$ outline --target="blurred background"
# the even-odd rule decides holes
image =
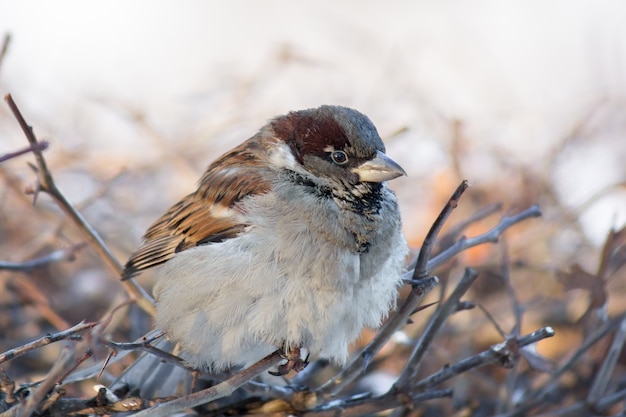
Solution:
[[[530,311],[524,330],[551,323],[558,329],[556,337],[539,345],[542,353],[557,360],[583,336],[560,322],[576,323],[590,305],[588,290],[565,288],[558,275],[576,263],[593,275],[600,263],[601,249],[610,230],[624,227],[626,212],[626,3],[618,0],[492,1],[263,1],[111,1],[106,2],[5,0],[0,2],[0,36],[11,35],[0,65],[0,92],[11,93],[39,138],[52,142],[45,155],[60,188],[93,225],[122,262],[136,248],[145,229],[174,202],[193,189],[204,168],[220,154],[253,135],[271,116],[330,103],[351,106],[370,116],[386,143],[387,153],[403,166],[409,175],[390,183],[399,196],[407,238],[417,248],[441,207],[462,178],[472,183],[450,223],[457,223],[489,204],[502,203],[504,213],[515,213],[538,202],[545,216],[521,224],[509,232],[504,246],[488,246],[464,253],[460,264],[483,268],[473,298],[486,304],[504,327],[510,326],[510,306],[499,296],[502,286],[488,278],[507,254],[517,267],[510,277],[521,301]],[[0,271],[7,313],[0,316],[0,350],[5,350],[65,324],[97,319],[121,291],[117,280],[88,247],[71,264],[56,264],[25,277]],[[25,155],[0,164],[0,261],[21,262],[82,241],[80,234],[44,194],[35,205],[22,191],[35,183]],[[26,146],[26,140],[4,102],[0,107],[0,154]],[[605,305],[609,315],[625,311],[626,281],[623,270],[606,283],[611,296]],[[469,228],[468,235],[478,234],[498,221],[498,215]],[[10,363],[17,377],[19,368],[29,375],[45,366]],[[447,358],[478,351],[470,344],[461,352],[446,351]],[[55,360],[56,351],[51,347],[47,358],[35,358],[43,363]],[[478,344],[494,343],[502,339],[495,333]],[[468,313],[461,321],[483,319]],[[150,274],[138,281],[150,287]]]

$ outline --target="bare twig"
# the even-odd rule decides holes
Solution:
[[[7,351],[0,355],[0,364],[7,361],[14,359],[26,353],[46,345],[62,340],[76,340],[81,338],[80,333],[93,327],[97,324],[92,322],[88,323],[82,322],[69,329],[50,335],[48,335],[19,347]]]
[[[435,336],[451,314],[455,312],[459,301],[476,279],[479,273],[471,269],[466,269],[464,274],[461,280],[453,292],[435,313],[431,317],[416,345],[400,376],[394,385],[393,390],[401,391],[406,390],[411,380],[414,380],[419,370],[419,366],[424,354],[434,339]]]
[[[454,209],[457,207],[459,199],[469,186],[467,180],[463,180],[448,201],[431,227],[425,238],[419,253],[415,268],[413,274],[413,279],[418,279],[425,278],[432,269],[428,267],[429,258],[439,232]]]
[[[64,346],[53,366],[44,380],[30,394],[24,401],[0,415],[2,417],[29,416],[39,409],[40,405],[55,386],[61,384],[65,377],[92,355],[95,340],[99,338],[107,323],[100,322],[84,335],[81,340],[74,344]]]
[[[20,271],[24,272],[50,264],[58,262],[74,261],[76,252],[86,246],[83,242],[70,247],[61,249],[54,251],[47,255],[27,261],[16,263],[17,262],[0,261],[0,270]]]
[[[517,350],[522,347],[535,343],[546,338],[554,336],[553,328],[545,327],[526,336],[510,339],[478,354],[460,361],[453,365],[445,367],[436,373],[415,383],[410,389],[417,391],[428,389],[472,369],[489,364],[499,364],[503,366],[510,366],[511,358],[517,357]]]
[[[66,383],[71,383],[85,380],[101,374],[104,367],[114,362],[121,360],[129,354],[132,350],[124,350],[120,353],[115,351],[115,357],[112,361],[110,355],[94,364],[71,373],[66,378]],[[109,309],[102,319],[97,323],[102,330],[95,341],[105,344],[110,336],[101,336],[105,329],[110,325],[113,319],[114,314],[129,304],[132,300],[127,300],[121,304]],[[162,333],[154,329],[146,336],[139,341],[149,338],[156,338],[156,335]]]
[[[514,328],[510,331],[510,335],[515,337],[519,336],[522,326],[523,311],[514,288],[511,281],[510,268],[510,262],[509,249],[505,238],[500,246],[502,247],[503,258],[500,266],[501,278],[505,285],[506,292],[509,298],[515,321]],[[514,395],[516,383],[518,378],[517,367],[515,367],[507,373],[505,386],[508,397],[499,403],[497,407],[498,412],[508,409],[508,405],[512,403],[512,396]],[[501,332],[500,326],[496,323],[496,328]]]
[[[521,306],[514,288],[511,281],[510,268],[510,260],[508,246],[505,238],[502,247],[503,257],[500,268],[502,281],[504,282],[506,291],[511,303],[511,308],[512,308],[515,321],[514,329],[510,333],[515,336],[518,336],[522,327],[523,310]]]
[[[598,402],[606,393],[610,380],[611,376],[615,370],[615,366],[623,349],[626,338],[626,317],[624,317],[619,324],[614,335],[612,343],[609,350],[606,355],[601,367],[597,372],[587,398],[587,403],[594,404]]]
[[[486,318],[492,325],[495,329],[502,337],[506,337],[507,333],[501,327],[496,320],[492,315],[482,304],[476,303],[475,306],[484,314]]]
[[[438,240],[438,247],[448,247],[456,240],[460,233],[461,233],[471,225],[486,218],[495,213],[502,210],[502,203],[493,203],[477,211],[467,218],[454,225],[441,236]]]
[[[448,261],[465,250],[486,243],[496,243],[503,232],[512,226],[526,219],[541,216],[541,212],[538,205],[534,205],[529,208],[521,212],[516,215],[503,217],[497,226],[484,234],[471,238],[461,238],[458,242],[431,259],[428,263],[427,270],[432,270]]]
[[[590,415],[608,415],[607,412],[612,407],[618,403],[623,402],[626,398],[626,389],[622,389],[601,399],[594,403],[589,403],[585,400],[580,401],[567,407],[549,411],[548,413],[534,414],[535,417],[575,416]],[[616,416],[623,417],[626,413],[622,412],[621,414],[613,414]]]
[[[236,374],[224,381],[212,387],[166,402],[157,404],[150,408],[142,411],[134,415],[134,417],[158,417],[167,416],[182,410],[200,405],[229,395],[235,390],[256,376],[276,365],[283,359],[281,350],[278,350],[267,356],[248,368]]]
[[[36,147],[32,146],[32,145],[22,149],[2,155],[0,155],[0,163],[1,163],[16,157],[32,152],[36,149],[42,151],[48,148],[49,142],[44,140],[38,143]]]
[[[191,372],[195,371],[195,370],[186,366],[185,365],[182,359],[177,356],[156,347],[150,344],[155,340],[163,336],[165,334],[161,332],[152,338],[140,340],[139,342],[125,343],[114,342],[109,340],[103,342],[106,346],[115,351],[120,350],[139,350],[147,352],[157,357],[163,361],[169,363],[179,366]]]
[[[589,349],[601,340],[605,338],[607,334],[613,331],[621,325],[622,321],[626,319],[626,312],[609,321],[595,333],[586,339],[579,349],[559,368],[558,368],[542,386],[531,392],[529,392],[516,409],[501,415],[501,417],[519,417],[527,415],[531,410],[540,405],[544,398],[554,391],[561,377],[573,368],[574,364],[578,362]]]
[[[28,125],[10,94],[7,94],[5,99],[33,149],[33,153],[37,163],[37,173],[39,181],[38,191],[43,191],[49,194],[59,206],[81,231],[86,236],[87,240],[101,257],[114,272],[117,277],[121,276],[122,266],[109,249],[97,232],[70,203],[56,186],[51,173],[48,168],[42,153],[38,148],[40,143],[37,139],[33,131],[32,127]],[[151,315],[154,315],[154,307],[152,297],[132,279],[121,282],[125,289],[132,299],[136,300],[139,306]]]
[[[355,401],[337,401],[323,407],[319,410],[314,410],[298,414],[304,417],[358,417],[396,408],[403,405],[408,399],[389,393],[378,397],[362,399]],[[452,397],[453,392],[450,388],[441,390],[436,390],[410,395],[409,401],[414,404],[438,398]],[[278,414],[285,417],[293,416],[293,413]],[[273,413],[272,417],[277,416]]]

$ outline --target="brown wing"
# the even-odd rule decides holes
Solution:
[[[246,230],[250,225],[243,220],[242,211],[236,206],[244,197],[267,192],[270,188],[271,171],[264,162],[267,158],[260,158],[261,154],[267,153],[268,137],[261,146],[254,137],[223,156],[211,165],[201,179],[199,187],[194,193],[188,195],[172,207],[148,229],[143,238],[143,244],[129,259],[122,274],[122,280],[127,279],[148,268],[161,264],[174,257],[176,253],[199,245],[220,242],[237,236]]]

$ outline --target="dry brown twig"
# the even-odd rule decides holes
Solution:
[[[38,181],[38,185],[35,194],[42,191],[50,195],[59,206],[85,236],[87,240],[114,273],[116,277],[120,277],[122,270],[122,266],[96,231],[86,220],[71,204],[57,187],[40,148],[40,143],[36,137],[31,126],[26,121],[11,95],[7,93],[5,100],[17,120],[29,143],[36,160]],[[133,280],[129,279],[121,283],[131,298],[135,300],[140,307],[151,315],[155,315],[153,301],[149,294]]]
[[[93,354],[93,348],[96,344],[95,340],[99,338],[106,324],[97,324],[88,332],[84,334],[81,340],[77,343],[64,346],[55,363],[41,383],[28,395],[24,401],[0,415],[0,417],[29,416],[39,410],[44,401],[57,386],[61,385],[64,378],[68,375]]]
[[[7,351],[0,355],[0,364],[9,360],[12,360],[24,354],[33,350],[52,343],[63,340],[80,340],[81,336],[80,333],[86,330],[93,328],[97,323],[88,323],[82,322],[66,330],[53,334],[47,335],[39,339],[16,348]]]

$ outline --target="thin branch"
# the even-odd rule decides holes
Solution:
[[[190,372],[193,372],[197,370],[185,366],[184,361],[177,356],[156,347],[150,344],[155,340],[163,336],[163,333],[159,333],[153,338],[141,340],[137,342],[125,343],[114,342],[109,340],[102,342],[108,347],[114,351],[121,350],[138,350],[150,353],[165,362],[184,368]]]
[[[34,341],[13,349],[7,351],[0,355],[0,364],[10,360],[12,360],[26,353],[46,345],[62,340],[75,340],[80,339],[80,332],[93,328],[96,324],[92,322],[88,323],[82,322],[69,329],[43,337]]]
[[[87,240],[117,276],[121,276],[122,266],[109,249],[98,233],[70,203],[57,187],[41,151],[39,150],[40,144],[35,135],[31,126],[27,123],[10,94],[6,94],[5,99],[29,142],[36,160],[39,183],[38,191],[43,191],[49,194],[85,236]],[[151,296],[132,279],[121,282],[126,291],[138,304],[141,308],[154,317],[154,304]]]
[[[502,261],[500,266],[501,278],[505,285],[506,293],[508,295],[515,322],[512,330],[508,334],[516,337],[520,335],[522,325],[523,311],[512,283],[510,271],[510,261],[509,248],[505,237],[503,242],[500,246],[502,250]],[[504,387],[506,394],[496,407],[497,413],[507,409],[513,402],[513,396],[515,392],[515,388],[518,378],[517,368],[515,367],[507,373]],[[497,323],[495,328],[502,332],[500,327]],[[492,315],[488,314],[489,318]],[[495,322],[492,317],[493,322]]]
[[[456,240],[459,235],[471,225],[488,217],[497,212],[502,210],[502,203],[494,203],[480,209],[467,218],[462,220],[448,229],[437,241],[439,247],[448,247]]]
[[[25,272],[54,263],[67,261],[71,262],[75,260],[75,254],[86,245],[83,242],[70,247],[57,250],[52,252],[47,255],[27,261],[16,263],[17,262],[0,261],[0,270],[18,271]]]
[[[478,273],[475,270],[467,268],[461,280],[453,292],[435,313],[431,317],[416,345],[400,376],[391,389],[395,391],[406,391],[410,381],[414,380],[419,370],[419,366],[423,357],[434,338],[450,315],[454,313],[461,298],[478,277]]]
[[[327,406],[322,407],[320,410],[314,410],[298,414],[303,417],[359,417],[364,415],[368,415],[402,406],[409,400],[412,404],[416,404],[433,399],[451,397],[454,392],[450,389],[444,389],[442,390],[436,390],[409,395],[409,398],[399,396],[388,393],[378,397],[362,399],[352,402],[343,400],[334,402]],[[285,413],[280,415],[286,417],[295,415],[292,413]]]
[[[492,315],[483,305],[479,303],[475,303],[475,305],[485,316],[488,322],[492,325],[499,335],[503,337],[504,339],[507,335],[507,332],[504,331],[496,320]]]
[[[72,383],[82,381],[97,376],[99,377],[103,370],[103,367],[124,359],[132,350],[122,350],[121,354],[117,351],[115,355],[108,355],[107,357],[93,364],[72,373],[66,377],[66,383]],[[109,337],[109,335],[103,336],[104,329],[108,327],[113,320],[114,314],[128,305],[132,300],[127,300],[116,306],[111,308],[104,314],[102,319],[98,323],[103,331],[98,335],[97,342],[105,344]],[[154,337],[161,332],[154,330],[141,339]]]
[[[532,392],[528,393],[516,409],[501,415],[503,417],[519,417],[527,415],[534,408],[541,404],[544,398],[554,391],[561,377],[567,372],[572,370],[573,366],[578,362],[589,349],[605,337],[609,333],[613,331],[619,326],[626,317],[626,312],[608,322],[594,334],[587,338],[578,350],[558,369],[557,369],[543,385]]]
[[[90,332],[85,333],[79,342],[73,344],[64,346],[53,366],[44,380],[34,389],[24,401],[0,415],[2,417],[30,416],[38,409],[40,405],[52,390],[58,385],[62,384],[64,378],[83,362],[91,356],[93,352],[94,341],[98,340],[107,323],[100,322],[93,327]]]
[[[585,400],[580,401],[570,406],[540,414],[535,414],[535,417],[575,416],[586,415],[605,415],[609,409],[626,399],[626,388],[612,394],[610,394],[594,403],[590,403]],[[614,414],[615,416],[622,417],[626,414],[622,412],[621,414]]]
[[[159,417],[168,416],[179,411],[197,406],[230,395],[238,388],[256,376],[276,365],[283,359],[282,352],[277,350],[244,370],[236,374],[224,381],[216,385],[200,391],[166,402],[157,404],[134,415],[134,417]]]
[[[411,388],[413,390],[426,390],[472,369],[489,364],[499,364],[505,367],[511,363],[511,358],[517,357],[517,352],[520,348],[537,342],[546,338],[554,336],[554,330],[550,327],[544,327],[526,336],[518,338],[512,338],[478,354],[460,361],[453,365],[445,367],[436,373],[415,383]]]
[[[615,369],[615,366],[623,349],[626,338],[626,317],[624,317],[619,324],[614,335],[612,343],[609,350],[606,355],[601,367],[595,375],[593,383],[587,397],[587,402],[590,404],[596,404],[605,394],[610,381],[611,376]]]
[[[457,206],[462,195],[469,186],[468,181],[467,180],[463,180],[448,201],[431,227],[425,238],[422,246],[420,250],[412,278],[417,279],[424,278],[428,275],[428,271],[433,271],[428,266],[429,257],[438,235],[445,222],[452,212]]]
[[[512,335],[519,336],[522,327],[523,309],[519,301],[511,280],[510,267],[511,261],[510,263],[509,249],[505,238],[502,246],[503,258],[500,269],[502,280],[505,284],[505,288],[511,302],[511,308],[513,311],[515,322],[513,330],[510,332]]]
[[[32,146],[32,145],[13,152],[7,153],[3,155],[0,155],[0,163],[4,162],[13,158],[32,152],[36,149],[39,151],[45,151],[49,146],[49,142],[44,140],[38,143],[36,147]]]
[[[538,205],[534,205],[529,208],[513,216],[506,216],[502,218],[498,225],[489,231],[481,235],[471,238],[461,238],[458,242],[431,259],[428,263],[427,270],[431,271],[453,258],[460,253],[470,248],[486,243],[496,243],[503,232],[512,226],[529,218],[540,217],[541,213],[540,209]]]

